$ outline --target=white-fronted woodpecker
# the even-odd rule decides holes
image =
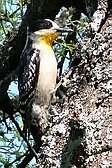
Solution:
[[[61,28],[54,22],[49,19],[44,19],[46,20],[38,20],[34,22],[29,26],[27,36],[26,44],[21,56],[20,61],[19,71],[18,84],[20,100],[20,110],[24,121],[25,127],[29,129],[30,125],[35,125],[42,134],[45,130],[47,126],[48,120],[48,108],[50,104],[53,89],[55,88],[57,75],[57,63],[54,52],[52,46],[53,41],[59,36],[62,31],[72,31],[69,29],[65,29],[65,30]]]

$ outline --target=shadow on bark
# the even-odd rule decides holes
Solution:
[[[64,147],[62,153],[62,155],[61,168],[68,168],[73,167],[73,165],[77,167],[77,168],[81,168],[83,165],[83,168],[87,167],[85,165],[84,167],[85,159],[86,158],[87,158],[85,149],[84,140],[85,128],[83,127],[81,127],[80,121],[76,121],[72,120],[70,122],[70,127],[71,129],[69,138],[67,143]],[[82,140],[83,138],[83,142]]]

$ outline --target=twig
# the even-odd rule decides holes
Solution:
[[[28,153],[21,163],[17,166],[17,168],[21,168],[26,167],[28,163],[32,160],[34,156],[33,153]]]
[[[13,161],[4,167],[7,168],[11,166],[11,165],[17,161],[18,161],[22,158],[27,155],[27,151],[26,153],[20,156]]]
[[[61,58],[61,61],[58,63],[58,65],[60,69],[60,71],[59,71],[59,76],[61,76],[64,62],[64,64],[65,58],[64,56]],[[65,54],[64,54],[65,55]]]
[[[18,123],[17,122],[14,118],[15,117],[11,116],[10,117],[12,121],[15,125],[20,135],[24,140],[27,144],[30,150],[34,155],[36,159],[37,162],[38,159],[37,154],[35,150],[31,145],[27,139],[22,132],[20,128]]]
[[[2,20],[1,21],[1,25],[3,29],[4,34],[6,35],[6,33]]]
[[[13,17],[14,14],[18,12],[21,8],[22,7],[20,7],[16,9],[13,13],[9,15],[9,17]],[[28,3],[23,3],[22,6],[26,5]]]

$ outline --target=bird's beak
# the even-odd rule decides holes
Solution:
[[[60,33],[69,32],[67,33],[73,32],[73,30],[69,28],[57,28],[56,31]]]

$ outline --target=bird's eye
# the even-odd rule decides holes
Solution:
[[[49,22],[47,22],[47,26],[50,26],[52,24]]]
[[[51,22],[47,21],[46,23],[46,27],[49,28],[53,27],[52,26]]]

